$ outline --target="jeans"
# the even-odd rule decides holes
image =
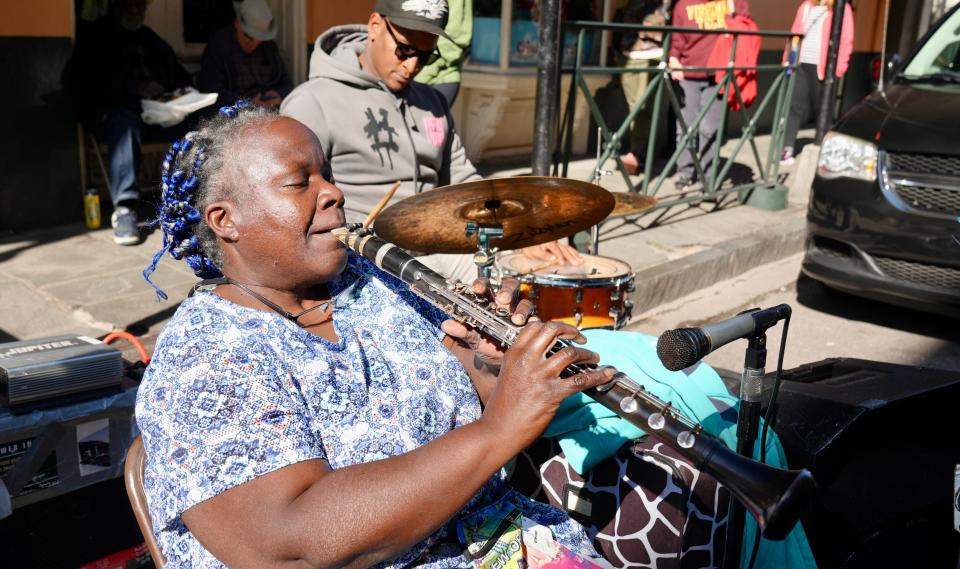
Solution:
[[[107,153],[110,193],[114,207],[123,202],[137,201],[139,197],[138,177],[141,157],[141,139],[163,141],[172,141],[183,136],[196,125],[197,113],[190,114],[182,123],[170,127],[164,128],[143,124],[138,114],[126,108],[116,107],[108,110],[88,127],[100,143],[106,144],[108,149]]]
[[[107,155],[110,195],[115,208],[121,201],[136,201],[139,197],[139,189],[137,180],[141,155],[141,146],[140,117],[130,110],[123,108],[114,108],[107,111],[95,124],[91,125],[91,129],[98,142],[106,144],[108,149]]]
[[[796,151],[796,138],[800,126],[804,124],[812,117],[817,117],[821,101],[822,87],[823,83],[819,79],[817,73],[817,64],[801,63],[796,69],[796,75],[793,94],[788,116],[787,126],[784,137],[784,147]]]
[[[679,81],[684,97],[681,113],[684,122],[689,129],[703,108],[709,106],[709,109],[698,126],[698,132],[693,138],[694,146],[698,151],[700,159],[700,164],[705,176],[709,178],[717,141],[717,133],[725,102],[719,98],[709,96],[716,86],[713,82],[706,79],[686,80]],[[693,181],[696,173],[692,155],[688,147],[681,154],[677,162],[677,174]],[[677,123],[677,140],[679,145],[684,132]]]

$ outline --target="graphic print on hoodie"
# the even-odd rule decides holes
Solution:
[[[376,119],[373,111],[370,107],[366,107],[366,116],[368,121],[363,128],[364,133],[368,138],[373,140],[371,147],[378,155],[380,159],[380,165],[385,166],[384,157],[382,151],[385,150],[390,164],[390,170],[394,169],[393,161],[391,153],[399,150],[399,146],[394,139],[398,131],[389,124],[388,113],[386,109],[380,107],[379,111],[380,121]],[[381,140],[380,134],[385,132],[386,140]]]

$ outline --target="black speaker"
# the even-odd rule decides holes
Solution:
[[[75,569],[115,553],[140,545],[144,541],[127,497],[123,477],[117,477],[16,509],[8,518],[0,519],[0,568],[33,569]],[[128,560],[123,566],[130,569],[153,567],[148,555]],[[113,567],[117,564],[107,564],[103,567]]]
[[[954,470],[960,462],[960,439],[955,419],[960,416],[960,373],[956,372],[842,358],[809,363],[783,373],[775,426],[792,468],[805,467],[812,472],[820,488],[801,520],[820,568],[902,567],[957,568],[960,535],[953,528]],[[764,384],[772,386],[772,374]]]

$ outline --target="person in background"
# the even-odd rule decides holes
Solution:
[[[790,57],[796,57],[796,76],[784,139],[784,145],[780,165],[792,165],[795,161],[796,136],[801,124],[805,124],[818,111],[821,101],[822,86],[825,78],[826,61],[832,25],[834,0],[804,0],[798,8],[791,29],[792,33],[805,34],[796,53],[790,54],[797,46],[788,46],[784,54],[784,63],[788,62]],[[852,10],[848,2],[844,10],[835,76],[842,77],[848,69],[854,41],[854,23]]]
[[[704,108],[708,109],[691,141],[700,158],[700,166],[705,176],[709,176],[718,137],[718,129],[724,104],[718,97],[711,98],[710,94],[716,86],[713,74],[700,71],[685,71],[684,67],[705,67],[719,35],[701,33],[674,33],[671,38],[669,53],[669,66],[672,70],[671,77],[678,82],[683,94],[682,117],[688,128]],[[673,8],[671,25],[678,27],[693,27],[705,30],[725,29],[726,18],[735,14],[750,16],[748,0],[678,0]],[[688,148],[681,153],[677,164],[676,189],[681,190],[693,185],[697,176],[693,155]],[[677,126],[678,144],[683,135],[683,129]],[[698,180],[705,185],[710,185],[710,179]]]
[[[294,88],[275,40],[277,26],[270,8],[264,0],[244,0],[233,3],[236,16],[233,25],[219,30],[212,34],[202,56],[198,86],[202,92],[218,92],[217,105],[231,105],[241,98],[249,98],[258,106],[277,107]]]
[[[138,182],[142,140],[169,141],[181,136],[196,122],[193,115],[179,125],[165,128],[144,124],[140,116],[142,109],[141,100],[154,98],[191,84],[191,77],[179,62],[172,48],[144,23],[147,0],[119,0],[112,5],[110,14],[92,23],[78,26],[76,43],[67,73],[77,90],[80,123],[108,148],[109,188],[114,211],[111,218],[114,242],[123,245],[134,245],[140,242],[137,211],[140,194]]]
[[[528,319],[533,305],[516,299],[519,282],[508,278],[494,297],[481,279],[471,289],[507,312],[521,329],[517,341],[505,351],[475,329],[449,319],[396,278],[344,247],[331,231],[344,225],[344,196],[334,184],[330,166],[315,135],[301,123],[259,107],[230,107],[172,146],[165,167],[160,219],[165,243],[144,275],[149,275],[166,252],[186,262],[211,287],[185,299],[163,331],[137,395],[136,416],[146,452],[144,485],[157,542],[170,567],[426,567],[430,568],[475,567],[472,553],[517,544],[486,532],[522,521],[525,533],[535,523],[538,542],[578,555],[576,567],[609,566],[597,553],[584,529],[562,510],[533,501],[506,485],[504,466],[542,433],[565,397],[609,381],[616,369],[601,367],[562,377],[564,368],[598,363],[598,355],[579,346],[587,340],[572,325]],[[561,338],[572,344],[554,354],[549,349]]]
[[[460,90],[461,68],[468,54],[472,38],[473,16],[473,0],[449,0],[449,11],[447,24],[444,29],[445,35],[439,37],[437,43],[438,56],[435,61],[426,63],[413,80],[431,86],[441,92],[451,109]]]
[[[624,67],[631,69],[644,69],[656,65],[662,57],[662,33],[649,31],[630,31],[622,34],[620,41],[621,56],[624,61]],[[652,113],[648,102],[641,110],[632,123],[630,131],[629,150],[621,156],[621,160],[630,174],[638,174],[645,154],[644,150],[652,123]],[[658,0],[629,0],[622,11],[622,21],[626,23],[637,23],[647,26],[662,26],[666,24],[662,3]],[[628,109],[632,109],[640,100],[650,81],[650,74],[643,72],[623,73],[620,80]]]
[[[365,25],[335,26],[317,37],[309,68],[309,81],[296,87],[281,105],[280,113],[306,124],[317,135],[339,186],[346,196],[345,210],[349,222],[362,222],[397,181],[402,181],[393,202],[436,187],[480,179],[455,130],[448,104],[436,90],[412,80],[423,66],[437,56],[437,39],[446,36],[447,0],[378,0]],[[471,255],[437,255],[423,256],[420,260],[441,274],[466,280],[477,272]],[[558,241],[523,249],[526,256],[549,262],[582,263],[576,250]]]

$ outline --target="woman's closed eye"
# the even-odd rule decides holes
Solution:
[[[309,172],[302,172],[285,180],[281,187],[290,188],[300,188],[309,186],[310,182],[310,176]]]

